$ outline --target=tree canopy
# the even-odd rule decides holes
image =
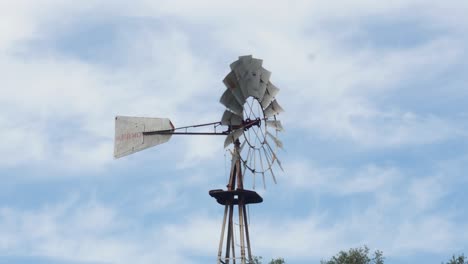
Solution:
[[[319,263],[324,264],[384,264],[384,259],[382,251],[376,250],[370,257],[369,252],[369,247],[365,246],[358,248],[352,248],[347,251],[340,251],[337,255],[333,256],[330,260],[323,260]]]
[[[448,264],[468,264],[468,259],[463,255],[465,254],[462,254],[456,257],[455,255],[452,256],[452,260],[451,258],[448,262],[445,263]],[[443,261],[442,264],[444,264]]]
[[[273,259],[269,262],[267,263],[270,264],[284,264],[286,263],[284,259],[282,258],[276,258],[278,259]],[[252,264],[262,264],[262,257],[254,257],[253,262]]]
[[[319,264],[384,264],[383,251],[377,250],[371,254],[367,246],[356,248],[352,248],[347,251],[341,251],[334,256],[327,260],[321,260]],[[441,264],[468,264],[468,258],[462,254],[457,256],[453,255],[451,259],[446,262],[442,262]],[[283,258],[278,258],[277,259],[273,259],[267,264],[287,264]],[[262,257],[254,257],[252,264],[262,264]]]

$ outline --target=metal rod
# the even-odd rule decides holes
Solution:
[[[174,135],[227,135],[230,133],[226,131],[224,132],[173,132],[173,130],[162,130],[160,131],[156,131],[144,132],[141,134],[146,135],[169,135],[167,134]]]
[[[247,217],[247,213],[245,203],[243,206],[244,215],[245,231],[247,246],[248,253],[248,257],[249,263],[252,262],[252,255],[250,241],[248,225]]]
[[[234,229],[234,225],[232,225],[232,235],[233,233],[232,238],[232,254],[233,264],[237,263],[236,262],[236,257],[235,244],[235,240],[234,233],[235,235]],[[234,207],[233,208],[234,210]]]
[[[243,206],[244,200],[243,202],[242,199],[239,202],[238,206],[239,222],[240,242],[241,252],[241,263],[244,264],[245,264],[245,252],[244,233],[244,217]]]
[[[248,129],[254,125],[259,124],[262,120],[266,120],[264,119],[266,118],[262,119],[249,120],[243,124],[238,126],[228,126],[228,130],[221,132],[175,132],[176,130],[192,128],[196,128],[205,126],[214,125],[221,125],[221,122],[215,122],[197,125],[187,126],[170,129],[165,130],[151,131],[144,132],[141,134],[146,135],[158,135],[162,134],[181,135],[227,135],[231,132],[236,129],[240,129],[242,128],[247,130]]]
[[[227,216],[228,210],[228,205],[225,206],[223,221],[221,233],[219,246],[218,255],[218,264],[220,264],[221,260],[222,253],[222,249],[224,238],[225,229]]]
[[[227,241],[226,245],[226,249],[225,260],[227,264],[229,264],[230,260],[230,248],[232,240],[233,222],[233,205],[231,205],[233,204],[229,205],[229,211],[228,228]]]
[[[191,128],[201,127],[205,126],[216,125],[221,125],[221,122],[217,121],[219,122],[214,122],[201,124],[195,125],[186,126],[182,127],[174,128],[174,130],[182,129]]]

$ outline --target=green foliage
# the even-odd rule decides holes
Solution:
[[[283,258],[279,258],[277,259],[273,259],[268,263],[271,264],[285,264],[285,262]]]
[[[372,256],[369,256],[369,248],[366,246],[358,248],[352,248],[347,251],[340,251],[337,255],[333,256],[330,260],[326,261],[322,260],[319,264],[384,264],[383,252],[379,250],[375,251]],[[457,256],[453,255],[451,259],[447,263],[442,262],[441,264],[468,264],[468,258],[462,254]],[[283,258],[278,258],[277,259],[273,259],[267,264],[287,264]],[[250,264],[262,264],[262,257],[256,256]]]
[[[384,262],[383,252],[378,250],[374,252],[373,256],[369,256],[369,248],[366,246],[358,248],[354,248],[348,249],[350,250],[346,252],[341,250],[337,255],[332,257],[330,260],[326,261],[323,260],[319,263],[324,264],[383,264]]]
[[[286,264],[286,263],[283,258],[279,258],[277,259],[273,259],[267,264]],[[255,256],[257,257],[253,257],[253,262],[250,263],[252,264],[262,264],[262,257],[259,257]]]
[[[452,260],[451,258],[448,262],[445,263],[448,264],[468,264],[468,260],[467,259],[464,255],[465,254],[463,254],[457,257],[454,255],[452,256]],[[444,264],[443,261],[442,264]]]
[[[252,264],[262,264],[262,257],[260,256],[254,256],[253,258],[253,262],[249,262]]]

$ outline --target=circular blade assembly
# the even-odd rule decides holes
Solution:
[[[276,163],[281,170],[282,168],[281,164],[277,157],[276,152],[278,148],[282,148],[284,144],[277,138],[278,132],[283,131],[282,123],[277,119],[277,115],[284,111],[275,98],[279,91],[277,87],[270,82],[271,73],[262,67],[262,60],[254,58],[250,56],[242,56],[230,65],[231,71],[223,81],[227,88],[221,97],[220,102],[227,108],[223,114],[221,123],[228,126],[230,133],[227,135],[224,146],[227,147],[231,144],[239,140],[241,145],[240,150],[240,158],[242,162],[244,174],[251,174],[253,177],[253,188],[255,188],[256,176],[261,176],[265,187],[265,174],[270,174],[276,184],[276,179],[273,170],[273,165]]]

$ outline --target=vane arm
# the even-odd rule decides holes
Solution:
[[[174,135],[229,135],[233,130],[238,129],[247,129],[255,125],[260,125],[260,122],[265,119],[256,119],[252,120],[248,119],[241,125],[237,126],[228,126],[228,129],[225,131],[219,132],[176,132],[176,130],[196,128],[208,126],[214,126],[215,130],[216,131],[216,127],[222,125],[221,122],[214,122],[202,124],[194,125],[187,126],[164,130],[150,131],[142,132],[143,135],[169,135],[167,134]]]
[[[222,132],[175,132],[172,130],[162,130],[160,131],[141,132],[144,134],[142,135],[162,135],[166,134],[175,135],[227,135],[230,133],[226,131]]]

